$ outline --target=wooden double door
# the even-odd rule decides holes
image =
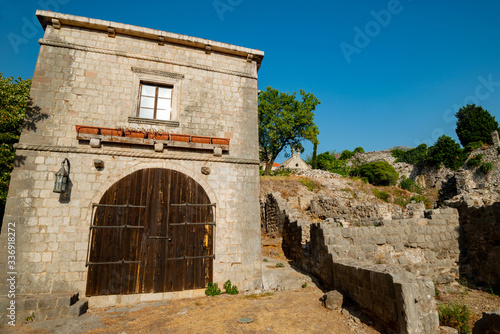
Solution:
[[[94,204],[89,236],[89,244],[86,264],[88,269],[86,296],[166,292],[191,289],[204,288],[212,281],[214,252],[215,205],[211,203],[204,189],[193,179],[182,173],[167,169],[143,169],[133,173],[111,186],[103,196],[99,204]]]

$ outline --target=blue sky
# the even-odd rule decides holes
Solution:
[[[33,22],[36,8],[159,29],[263,50],[266,54],[259,73],[259,89],[271,86],[282,91],[294,92],[302,89],[312,92],[322,103],[317,107],[315,120],[320,129],[318,153],[333,150],[340,151],[361,146],[367,151],[381,150],[398,145],[414,147],[423,142],[432,145],[440,135],[447,134],[456,140],[454,112],[467,103],[479,103],[500,121],[500,2],[489,0],[468,1],[462,0],[426,1],[422,0],[358,1],[325,1],[197,0],[145,2],[130,1],[60,0],[0,0],[0,71],[3,75],[26,78],[32,76],[39,48],[37,40],[43,36],[43,28]],[[312,153],[312,146],[305,142],[306,154]]]

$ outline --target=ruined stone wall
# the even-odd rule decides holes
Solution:
[[[303,221],[302,216],[297,210],[290,208],[287,201],[283,199],[279,193],[269,193],[263,198],[261,198],[261,217],[262,221],[261,224],[262,230],[271,236],[282,236],[283,230],[283,226],[291,220],[289,219]],[[309,240],[309,229],[304,229],[300,242],[303,244]],[[308,223],[304,221],[304,224]]]
[[[394,218],[403,218],[403,212],[402,208],[396,205],[386,204],[368,204],[353,206],[347,206],[343,204],[337,199],[318,196],[311,201],[310,209],[312,213],[323,219],[327,219],[331,218],[340,223],[343,227],[356,226],[375,226],[382,225],[384,220],[388,220]]]
[[[460,261],[461,267],[460,266],[461,273],[471,282],[479,285],[493,288],[496,291],[500,291],[500,201],[491,205],[482,207],[474,206],[469,206],[465,203],[459,207],[460,219],[463,232],[462,247],[462,252]]]
[[[438,326],[438,318],[434,296],[434,286],[432,281],[418,278],[413,274],[394,266],[376,264],[350,259],[335,259],[328,244],[329,235],[324,233],[328,228],[321,223],[311,224],[311,238],[309,246],[299,244],[304,230],[310,227],[299,221],[291,221],[284,226],[283,235],[283,249],[287,257],[304,270],[316,275],[327,288],[338,290],[387,326],[399,333],[435,333]]]
[[[483,148],[479,148],[474,151],[470,154],[470,158],[476,156],[480,154],[483,155],[481,160],[481,164],[486,163],[492,163],[493,168],[490,172],[486,174],[482,172],[480,166],[472,168],[467,168],[467,175],[470,182],[468,189],[477,188],[488,188],[491,186],[495,189],[500,189],[500,155],[497,146],[484,146]]]
[[[459,243],[458,245],[459,229],[458,216],[455,209],[442,209],[429,212],[429,218],[416,218],[386,221],[383,226],[343,228],[336,227],[324,229],[325,241],[334,259],[341,259],[350,258],[358,260],[367,260],[373,263],[379,263],[395,265],[411,272],[418,276],[432,278],[439,282],[448,282],[458,277]]]
[[[322,233],[325,239],[324,243],[328,247],[329,253],[334,260],[352,259],[374,263],[395,265],[422,277],[431,278],[439,282],[448,282],[458,277],[458,265],[460,252],[459,245],[459,223],[457,210],[451,208],[431,210],[424,211],[421,205],[412,205],[416,206],[406,214],[415,216],[413,218],[381,220],[379,226],[359,226],[351,223],[348,227],[340,227],[338,220],[328,219],[321,223]],[[309,225],[306,221],[296,228],[300,228],[300,233],[283,229],[283,238],[292,238],[296,235],[309,235]],[[281,224],[287,224],[287,207],[279,206],[273,210],[281,212]],[[310,239],[293,240],[304,245]],[[312,224],[310,235],[311,242],[313,237],[312,232],[316,225]],[[364,219],[371,222],[374,217]],[[352,223],[355,219],[345,218]],[[289,225],[289,229],[294,229],[293,224]],[[272,194],[274,198],[280,194]],[[292,217],[289,221],[297,220]],[[278,205],[277,201],[271,203]],[[368,215],[372,212],[368,210]]]

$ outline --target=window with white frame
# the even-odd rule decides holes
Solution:
[[[172,92],[172,87],[167,87],[144,83],[141,83],[140,87],[141,91],[140,95],[139,112],[138,117],[143,118],[161,120],[171,120]]]
[[[159,124],[174,127],[179,127],[180,93],[182,90],[182,80],[185,75],[171,72],[134,67],[132,67],[133,77],[133,95],[137,97],[132,103],[132,110],[128,119],[130,123],[153,124]]]

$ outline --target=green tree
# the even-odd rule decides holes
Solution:
[[[318,144],[316,141],[314,144],[312,157],[311,162],[312,169],[317,169],[317,148]]]
[[[269,175],[272,165],[279,154],[285,147],[298,148],[302,147],[300,143],[303,140],[310,140],[313,144],[317,142],[318,128],[314,123],[314,111],[316,107],[320,102],[313,94],[300,90],[301,100],[296,100],[296,93],[291,94],[281,92],[268,86],[265,91],[262,91],[259,95],[259,136],[260,160],[266,163],[265,175]]]
[[[316,159],[317,161],[317,168],[320,169],[325,170],[329,170],[332,166],[332,164],[335,159],[334,155],[330,152],[325,152],[320,154],[319,154]]]
[[[351,158],[355,153],[348,150],[345,150],[341,152],[340,157],[341,160],[347,160]]]
[[[469,143],[481,141],[484,143],[492,144],[491,133],[498,129],[498,123],[492,115],[481,107],[474,104],[470,105],[469,104],[464,107],[460,108],[458,112],[454,115],[458,118],[457,123],[456,132],[462,146],[466,147]]]
[[[438,167],[438,168],[443,165],[454,170],[459,169],[464,163],[467,157],[467,155],[465,151],[461,149],[460,145],[451,138],[445,135],[439,137],[435,144],[428,149],[428,154],[425,163],[428,165]]]
[[[11,174],[14,164],[15,151],[13,145],[18,142],[23,125],[23,121],[28,103],[29,97],[29,92],[31,84],[31,79],[13,78],[4,78],[0,72],[0,213],[3,217],[3,211],[7,196]]]

